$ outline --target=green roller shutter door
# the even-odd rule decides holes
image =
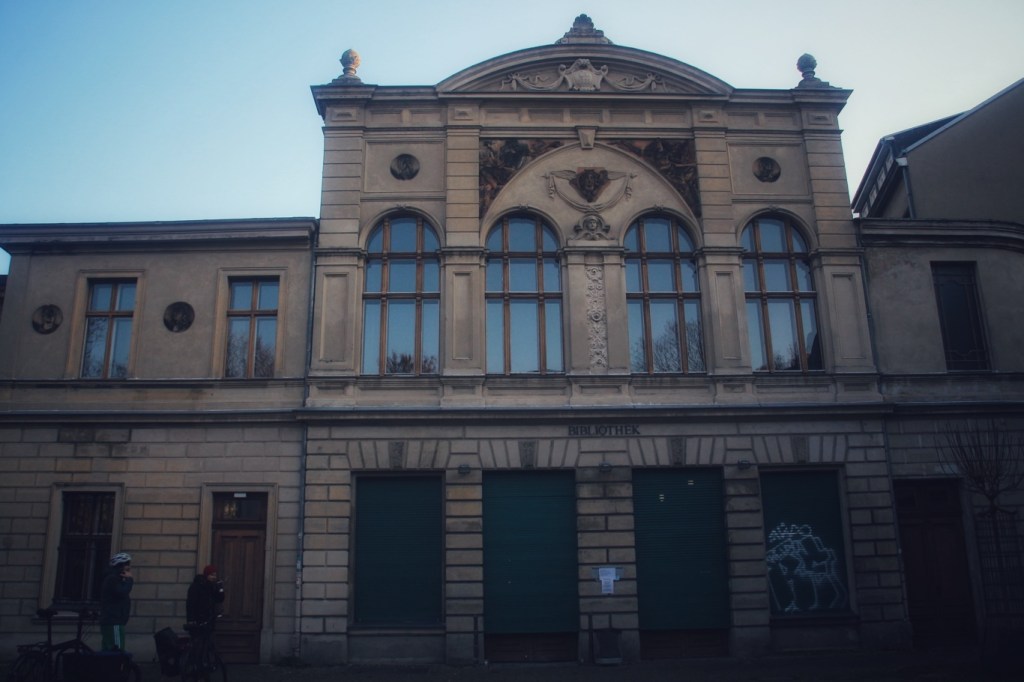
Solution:
[[[365,476],[356,479],[356,496],[354,564],[354,623],[360,625],[395,626],[436,625],[442,622],[443,558],[442,488],[440,478],[432,476],[382,477]]]
[[[576,632],[578,626],[577,545],[575,480],[573,472],[503,472],[483,475],[483,498],[485,632],[491,634]]]
[[[639,622],[641,630],[674,630],[727,628],[730,622],[722,473],[716,469],[690,469],[656,470],[634,470],[633,479],[639,613]]]

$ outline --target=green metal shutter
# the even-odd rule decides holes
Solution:
[[[366,477],[356,478],[355,546],[354,551],[354,623],[360,625],[436,625],[442,622],[443,554],[442,488],[440,478],[431,476],[385,477]]]
[[[577,539],[575,481],[573,472],[503,472],[485,474],[483,480],[483,512],[485,633],[550,633],[578,631]]]
[[[722,474],[718,469],[682,469],[664,470],[634,470],[633,479],[639,613],[639,622],[641,630],[673,630],[726,628],[730,623]]]
[[[761,488],[766,540],[766,558],[772,615],[792,615],[849,612],[849,599],[846,574],[845,545],[836,471],[762,472]]]

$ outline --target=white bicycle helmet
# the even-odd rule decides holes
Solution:
[[[129,553],[121,552],[112,556],[109,562],[110,566],[117,566],[122,564],[126,564],[131,562],[132,558]]]

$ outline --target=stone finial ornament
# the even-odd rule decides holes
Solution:
[[[604,36],[603,31],[595,29],[594,24],[590,17],[585,14],[580,14],[575,20],[571,29],[562,36],[555,44],[612,44],[612,41]]]
[[[357,84],[361,83],[361,79],[357,75],[357,70],[361,63],[360,55],[353,49],[348,49],[342,53],[340,61],[343,67],[343,74],[333,81],[335,83],[350,83]]]
[[[820,79],[815,76],[815,70],[817,66],[817,61],[812,55],[805,53],[799,57],[796,65],[798,70],[802,73],[802,80],[797,84],[797,88],[828,88],[832,87],[829,83]]]

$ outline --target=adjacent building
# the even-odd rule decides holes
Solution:
[[[185,590],[196,570],[215,562],[229,583],[221,641],[235,660],[268,661],[295,655],[312,662],[618,660],[696,655],[751,655],[812,648],[909,646],[915,607],[901,556],[901,489],[939,478],[961,500],[960,481],[932,455],[938,423],[998,408],[1015,425],[1020,417],[1020,357],[1012,355],[1014,330],[987,330],[985,367],[948,367],[929,272],[931,261],[967,261],[961,242],[985,234],[975,253],[983,289],[1012,286],[1021,233],[1020,216],[983,229],[966,219],[946,244],[900,236],[945,230],[851,213],[837,118],[851,92],[818,79],[813,58],[804,54],[792,90],[740,89],[672,58],[614,44],[583,14],[557,43],[506,54],[468,68],[433,86],[377,86],[361,81],[358,54],[345,52],[342,76],[311,89],[325,137],[321,217],[168,223],[0,226],[0,246],[13,256],[0,330],[0,528],[7,557],[0,561],[0,646],[8,648],[35,627],[35,609],[53,602],[69,609],[95,598],[97,576],[112,551],[132,552],[137,578],[130,631],[143,652],[153,631],[183,620]],[[932,347],[904,323],[934,331]],[[1008,317],[1020,306],[992,296]],[[904,265],[922,281],[900,283]]]
[[[865,263],[882,394],[893,410],[886,427],[910,617],[916,638],[932,641],[973,639],[983,634],[988,642],[1018,638],[1024,626],[1024,571],[1021,560],[1024,459],[1024,354],[1024,305],[1024,207],[1017,160],[1024,151],[1024,136],[1016,123],[1024,113],[1024,81],[1017,82],[970,111],[885,137],[879,143],[853,201]]]

